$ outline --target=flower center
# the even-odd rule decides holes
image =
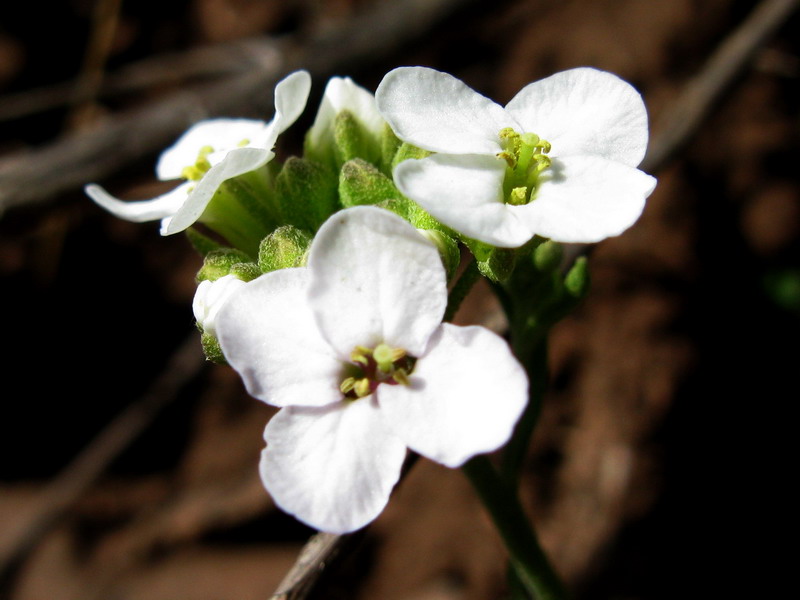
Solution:
[[[551,160],[547,155],[551,149],[551,144],[532,133],[519,134],[513,128],[507,127],[498,132],[504,150],[496,155],[505,160],[507,164],[505,177],[503,186],[506,203],[514,205],[522,205],[527,204],[533,200],[538,187],[540,174],[551,165]]]
[[[404,349],[391,347],[382,343],[372,349],[358,345],[351,353],[352,365],[348,365],[347,371],[348,375],[340,384],[340,389],[345,396],[345,400],[354,400],[370,395],[381,384],[398,385],[409,385],[408,376],[412,371],[417,358],[408,355]]]
[[[192,181],[200,181],[205,174],[212,166],[206,157],[213,152],[213,148],[210,146],[203,146],[199,151],[194,165],[184,167],[181,174],[186,179]]]

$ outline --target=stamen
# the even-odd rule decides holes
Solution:
[[[503,159],[507,165],[503,188],[507,203],[513,205],[526,205],[534,199],[538,188],[540,173],[549,168],[552,163],[550,157],[545,155],[551,151],[551,144],[534,133],[526,133],[520,134],[508,127],[501,130],[498,135],[500,139],[503,150],[497,154],[498,158]]]

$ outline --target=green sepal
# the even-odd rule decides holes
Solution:
[[[192,227],[185,230],[185,233],[191,244],[199,254],[205,257],[207,255],[211,252],[223,248],[221,244]]]
[[[337,194],[338,182],[337,176],[322,164],[304,158],[290,157],[276,178],[275,184],[284,218],[282,222],[315,232],[321,225],[338,207],[338,198]]]
[[[203,351],[207,360],[219,364],[226,365],[227,363],[220,346],[217,338],[208,333],[202,332],[201,337],[201,343]]]
[[[372,164],[360,158],[356,158],[343,164],[339,177],[339,196],[341,204],[344,208],[360,205],[374,205],[386,200],[403,198],[402,194],[396,188],[392,180],[382,173]]]
[[[449,281],[453,278],[460,263],[460,250],[457,241],[449,235],[439,230],[433,229],[420,229],[420,233],[436,245],[447,274],[447,280]]]
[[[206,255],[203,265],[199,271],[196,278],[198,282],[206,280],[214,281],[226,275],[230,274],[233,266],[240,263],[247,263],[251,262],[251,258],[245,253],[235,249],[222,247],[216,250],[213,250]]]
[[[305,262],[307,251],[312,239],[309,234],[291,225],[286,225],[278,228],[261,242],[258,258],[258,266],[261,272],[265,273],[281,269],[302,266]]]
[[[516,249],[502,248],[492,247],[488,255],[485,259],[480,259],[476,254],[476,261],[480,273],[495,283],[501,283],[509,279],[515,269],[517,254]]]
[[[343,110],[336,115],[333,126],[334,150],[338,163],[342,164],[356,158],[361,158],[373,163],[378,163],[381,158],[381,147],[378,140],[374,136],[350,110]]]
[[[385,122],[380,138],[381,154],[381,168],[383,172],[390,176],[392,175],[393,161],[402,143],[402,142],[395,134],[391,127]]]
[[[229,274],[235,275],[235,276],[243,281],[248,282],[253,280],[263,274],[263,273],[257,264],[253,262],[241,262],[232,265]]]
[[[412,159],[419,159],[424,158],[433,154],[429,151],[425,150],[404,142],[398,148],[391,162],[391,166],[392,172],[397,165],[405,160]]]
[[[384,208],[393,212],[406,220],[418,229],[428,230],[431,229],[440,231],[455,238],[455,234],[449,229],[443,225],[415,202],[405,197],[398,198],[378,203],[379,208]]]

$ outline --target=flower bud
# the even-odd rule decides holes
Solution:
[[[305,260],[305,255],[311,241],[311,237],[303,231],[290,225],[286,225],[278,228],[263,240],[259,249],[258,266],[263,273],[281,269],[302,266]]]
[[[339,177],[339,194],[341,203],[345,208],[360,205],[373,205],[386,200],[401,198],[402,196],[395,186],[391,179],[387,177],[371,164],[360,158],[356,158],[345,163],[342,167]]]

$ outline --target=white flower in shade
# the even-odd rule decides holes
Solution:
[[[519,247],[537,234],[561,242],[593,242],[621,233],[636,221],[657,181],[636,168],[644,157],[648,140],[647,113],[641,97],[634,88],[613,74],[590,68],[571,69],[527,85],[503,108],[450,75],[421,66],[394,69],[384,77],[375,94],[379,110],[401,140],[438,154],[419,160],[404,161],[393,171],[397,187],[445,224],[467,236],[500,247]]]
[[[227,275],[213,281],[207,280],[200,282],[194,296],[192,306],[195,319],[204,332],[216,337],[216,329],[215,325],[216,317],[225,301],[234,293],[247,283],[233,275]]]
[[[162,154],[155,170],[160,180],[187,179],[184,183],[164,195],[145,201],[127,202],[117,199],[95,184],[86,185],[85,192],[98,204],[119,218],[137,222],[161,220],[161,235],[168,235],[184,230],[200,218],[217,190],[225,181],[261,167],[274,157],[273,148],[279,135],[297,119],[305,107],[311,84],[310,75],[305,71],[296,71],[277,84],[274,95],[275,115],[269,123],[257,120],[237,119],[213,119],[200,122],[191,127],[176,143]]]
[[[457,467],[476,454],[494,450],[506,442],[527,400],[527,376],[501,337],[479,326],[462,327],[440,322],[447,303],[446,275],[435,246],[398,216],[374,207],[355,207],[335,214],[321,227],[311,246],[307,267],[274,271],[257,278],[228,299],[216,319],[216,332],[226,359],[240,373],[250,394],[281,409],[267,425],[260,469],[263,482],[279,506],[311,526],[329,532],[350,532],[370,522],[382,511],[399,476],[407,448],[450,467]]]

